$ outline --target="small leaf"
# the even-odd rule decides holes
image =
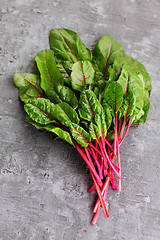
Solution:
[[[86,84],[90,84],[94,82],[94,70],[91,63],[88,61],[80,61],[76,63],[75,62],[72,68],[71,79],[72,88],[75,90],[80,91],[84,90],[83,89]]]
[[[31,119],[38,123],[43,124],[56,123],[55,119],[55,115],[54,113],[55,109],[55,105],[52,103],[47,99],[41,98],[43,99],[34,99],[24,105],[24,108],[27,113]]]
[[[105,34],[97,43],[93,51],[93,54],[95,58],[99,69],[103,74],[104,76],[108,76],[108,69],[111,64],[113,64],[114,60],[118,57],[124,56],[124,48],[122,45],[115,41],[111,39],[111,37],[107,34]]]
[[[15,73],[14,77],[14,81],[15,85],[19,88],[19,96],[21,100],[25,103],[26,103],[30,100],[36,98],[43,98],[43,91],[40,86],[40,77],[38,75],[26,73]]]
[[[50,48],[54,51],[57,62],[59,62],[68,61],[73,63],[78,61],[87,60],[91,60],[92,58],[92,54],[89,49],[87,49],[83,43],[82,43],[78,34],[70,30],[61,28],[59,29],[55,29],[57,28],[50,30],[50,37],[49,35],[50,44]]]
[[[77,124],[73,123],[72,122],[69,126],[70,131],[72,136],[76,141],[79,144],[83,147],[87,147],[88,146],[88,142],[90,142],[90,138],[89,133],[82,128],[82,127]]]

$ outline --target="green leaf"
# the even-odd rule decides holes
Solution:
[[[147,116],[150,106],[150,100],[149,102],[150,93],[151,89],[149,88],[148,90],[148,85],[146,88],[146,82],[144,80],[143,76],[140,74],[138,74],[138,75],[141,80],[143,84],[143,97],[144,103],[143,108],[144,114],[138,121],[138,123],[142,122],[143,124],[146,120]]]
[[[70,144],[74,146],[74,144],[73,143],[70,135],[69,132],[65,131],[58,127],[56,127],[52,124],[48,124],[44,125],[38,123],[34,121],[28,116],[27,115],[25,120],[29,123],[36,127],[38,129],[44,129],[49,132],[51,132],[57,135],[58,137],[59,138],[63,140],[64,140]]]
[[[127,92],[129,78],[129,74],[128,69],[126,66],[127,65],[123,65],[120,75],[117,81],[122,87],[123,90],[123,94],[126,94]]]
[[[55,105],[52,103],[47,99],[41,98],[37,99],[30,100],[30,102],[26,103],[24,106],[24,108],[27,113],[31,119],[38,123],[43,124],[56,123],[55,119],[55,115],[54,113],[55,109]]]
[[[63,103],[56,104],[54,110],[54,115],[57,120],[61,123],[67,127],[72,123],[74,123],[78,124],[79,122],[79,120],[77,112],[68,104],[63,102]]]
[[[72,68],[71,79],[72,88],[78,91],[82,91],[84,87],[86,84],[90,84],[94,82],[94,70],[92,66],[91,62],[87,61],[81,61],[74,63],[74,64]]]
[[[123,102],[123,90],[121,85],[117,82],[111,82],[105,91],[103,95],[104,99],[103,100],[103,104],[107,103],[115,113],[116,110],[118,113],[118,111],[121,106]]]
[[[110,127],[112,122],[112,117],[110,108],[108,104],[106,103],[104,103],[103,106],[104,111],[105,115],[105,119],[106,127],[107,131]]]
[[[59,70],[56,65],[54,58],[54,52],[51,50],[45,50],[38,53],[35,59],[37,64],[37,66],[40,72],[41,76],[41,87],[45,92],[47,96],[48,91],[51,91],[58,83],[63,84],[63,82],[64,82],[61,74]]]
[[[78,109],[80,117],[88,121],[92,121],[94,124],[90,126],[91,130],[90,128],[91,133],[89,134],[93,134],[93,130],[94,126],[97,130],[97,136],[106,136],[107,128],[106,130],[105,114],[103,109],[101,105],[93,91],[89,90],[85,90],[81,93],[79,101],[79,107]]]
[[[73,123],[72,122],[69,126],[70,131],[72,136],[76,141],[79,144],[83,147],[87,147],[88,146],[88,142],[90,142],[90,137],[89,133],[82,128],[82,127],[77,124]]]
[[[108,69],[111,64],[113,64],[114,60],[118,57],[124,56],[124,47],[120,44],[114,40],[112,40],[110,36],[107,34],[105,34],[97,43],[95,46],[94,51],[93,49],[93,54],[95,58],[99,69],[103,74],[104,76],[108,76]]]
[[[99,102],[96,96],[93,91],[89,90],[84,90],[80,95],[79,101],[79,105],[78,110],[80,117],[88,121],[94,121],[95,115],[101,111]]]
[[[57,103],[65,102],[69,104],[69,105],[75,109],[78,105],[78,101],[76,97],[74,92],[70,89],[67,87],[60,84],[59,84],[55,87],[55,91],[54,89],[52,89],[47,92],[47,96],[50,101],[56,104]]]
[[[114,64],[110,68],[109,70],[110,74],[110,80],[116,80],[118,79],[120,74],[123,70],[125,68],[128,73],[129,79],[129,80],[128,84],[131,85],[130,90],[131,91],[132,91],[136,98],[136,104],[135,114],[138,114],[135,121],[144,122],[145,122],[149,108],[150,103],[149,98],[152,87],[150,78],[145,68],[141,63],[130,57],[125,56],[115,60]],[[144,112],[144,116],[142,116],[142,112]],[[142,107],[143,111],[141,111]],[[141,118],[137,119],[141,116]],[[139,110],[140,112],[138,115]]]
[[[125,97],[122,105],[119,111],[119,119],[121,119],[121,118],[126,116],[127,113],[127,118],[134,117],[135,111],[136,98],[134,94],[132,93],[134,92],[127,92],[126,96]]]
[[[150,101],[147,99],[145,102],[143,109],[144,114],[135,122],[137,123],[145,123],[147,116],[150,106]]]
[[[36,57],[37,66],[38,66],[41,76],[41,86],[44,90],[48,99],[54,103],[66,102],[70,104],[73,108],[76,108],[78,104],[77,99],[74,92],[67,87],[63,85],[63,81],[62,76],[54,60],[54,52],[51,50],[46,50],[38,53]]]
[[[143,93],[143,84],[141,80],[137,74],[136,72],[131,69],[128,68],[129,74],[128,87],[128,91],[133,93],[135,95],[136,99],[135,107],[136,107],[137,109],[136,114],[138,110],[138,109],[142,109],[144,104]]]
[[[89,126],[89,131],[90,137],[93,139],[97,139],[95,140],[99,139],[100,135],[101,137],[101,132],[99,127],[95,124],[91,122]]]
[[[104,138],[106,137],[107,131],[106,123],[105,118],[105,114],[103,109],[101,106],[101,110],[100,113],[95,115],[95,123],[99,129],[98,132],[99,134],[100,132],[100,136]]]
[[[70,30],[61,28],[59,29],[55,29],[57,28],[50,30],[50,37],[49,35],[50,44],[50,48],[54,51],[56,59],[59,62],[68,61],[73,63],[78,61],[87,60],[91,60],[92,58],[92,54],[89,49],[87,49],[83,43],[82,43],[78,34]]]
[[[135,109],[132,119],[132,124],[133,122],[136,123],[140,123],[140,119],[142,118],[142,115],[143,117],[145,113],[144,112],[142,109],[135,108]]]
[[[40,77],[38,75],[26,73],[15,73],[14,76],[14,81],[15,85],[19,88],[19,96],[22,102],[26,103],[30,100],[34,98],[43,98],[43,91],[40,86]]]
[[[70,62],[67,62],[67,61],[63,63],[63,66],[61,63],[57,63],[57,67],[59,70],[65,82],[69,85],[71,85],[71,73],[73,64],[70,64]]]
[[[121,64],[126,64],[124,65],[128,66],[139,75],[139,73],[142,77],[145,85],[145,90],[149,92],[149,96],[152,89],[151,82],[151,81],[149,76],[143,64],[138,61],[137,61],[131,57],[126,56],[124,57],[123,57],[119,59],[118,58],[118,63]]]

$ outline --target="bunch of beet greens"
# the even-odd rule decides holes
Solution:
[[[120,147],[127,134],[132,123],[136,124],[145,123],[150,104],[149,97],[152,88],[150,78],[142,64],[130,57],[125,56],[123,46],[117,42],[111,39],[109,35],[105,34],[96,44],[93,53],[85,47],[77,33],[66,29],[52,29],[49,37],[51,50],[46,50],[39,52],[35,58],[40,75],[25,73],[15,73],[14,77],[14,81],[19,90],[19,97],[25,103],[24,108],[27,113],[26,120],[37,128],[46,130],[56,135],[60,138],[68,142],[76,148],[84,160],[93,180],[93,185],[87,192],[91,192],[96,189],[98,196],[97,201],[93,210],[94,216],[92,224],[96,224],[101,207],[102,207],[105,217],[109,217],[105,202],[109,184],[110,182],[113,189],[117,189],[114,179],[118,176],[118,191],[121,192],[121,174]]]

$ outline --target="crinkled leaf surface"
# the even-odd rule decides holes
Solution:
[[[79,144],[83,147],[87,147],[88,146],[88,142],[90,142],[90,137],[89,133],[80,126],[78,124],[72,123],[69,125],[69,128],[72,136],[76,141]]]
[[[108,83],[115,81],[121,85],[123,90],[124,98],[128,92],[130,97],[131,97],[131,101],[129,102],[134,102],[134,107],[133,115],[136,115],[135,120],[136,118],[136,123],[142,116],[142,112],[144,115],[145,105],[145,101],[144,103],[145,97],[145,92],[148,97],[148,99],[146,96],[146,103],[148,103],[147,101],[149,98],[149,93],[145,91],[145,84],[142,75],[137,73],[127,62],[128,58],[124,57],[117,59],[109,70],[110,72],[110,77]],[[125,99],[124,104],[121,109],[123,113],[122,114],[126,112],[127,105],[128,103],[127,99]],[[131,103],[130,108],[131,111],[133,105]],[[134,94],[134,101],[133,100],[131,96],[132,95],[133,96]],[[134,62],[136,63],[135,59]]]
[[[129,89],[131,90],[132,87],[133,94],[135,95],[136,99],[136,105],[135,114],[138,114],[136,117],[136,121],[142,122],[145,123],[150,104],[149,98],[152,87],[150,78],[145,68],[141,63],[130,57],[125,56],[115,60],[114,64],[111,66],[109,70],[110,74],[110,79],[113,80],[117,80],[120,74],[124,69],[125,68],[128,73],[130,82],[131,83],[128,84],[133,86]],[[143,117],[142,114],[143,112],[144,112]],[[138,111],[140,111],[139,115],[138,112]],[[143,110],[142,112],[141,109]],[[139,121],[138,119],[139,116]]]
[[[126,65],[123,65],[120,75],[117,81],[122,87],[123,91],[123,94],[126,94],[128,89],[127,90],[128,86],[129,76],[128,67],[127,69]]]
[[[78,124],[79,122],[78,114],[77,113],[69,104],[63,102],[63,103],[56,104],[54,110],[54,115],[57,120],[65,126],[68,127],[71,123],[75,123]]]
[[[149,102],[150,92],[151,90],[146,87],[146,83],[144,81],[144,77],[140,74],[138,74],[138,75],[142,82],[143,86],[143,97],[144,103],[143,107],[144,115],[138,120],[139,124],[140,122],[144,123],[146,120],[147,116],[150,106],[150,100]]]
[[[98,132],[99,134],[100,132],[100,136],[104,138],[106,137],[107,130],[105,118],[105,114],[103,109],[101,106],[101,110],[100,113],[95,115],[95,123],[99,129]]]
[[[86,60],[90,60],[92,59],[92,55],[91,51],[87,48],[85,46],[81,41],[79,35],[73,31],[66,29],[61,29],[63,28],[57,29],[55,28],[50,31],[50,37],[49,35],[50,44],[50,48],[54,51],[55,55],[57,61],[60,62],[68,61],[73,63],[79,61]]]
[[[105,91],[103,95],[104,99],[103,100],[103,104],[107,103],[113,111],[117,111],[118,113],[118,111],[121,106],[123,102],[123,90],[121,85],[117,82],[111,82]]]
[[[128,91],[133,93],[135,95],[136,99],[135,107],[138,109],[142,109],[143,107],[144,102],[143,95],[143,84],[141,80],[138,76],[136,72],[131,69],[129,69],[129,74],[128,87]]]
[[[112,121],[112,117],[109,105],[106,103],[104,103],[103,106],[105,117],[106,129],[108,130],[110,128]]]
[[[124,47],[120,44],[114,40],[112,40],[110,36],[107,34],[105,34],[97,43],[95,46],[94,51],[93,49],[93,54],[95,58],[99,69],[103,74],[103,75],[107,76],[108,74],[108,69],[111,64],[113,64],[114,60],[118,57],[124,56]]]
[[[47,98],[52,102],[56,104],[57,103],[65,102],[69,104],[69,105],[75,109],[78,105],[78,101],[76,97],[74,92],[69,88],[66,86],[59,84],[54,88],[56,89],[51,89],[47,91]]]
[[[81,93],[79,101],[79,105],[78,109],[80,117],[88,121],[90,121],[94,123],[93,126],[91,123],[90,130],[93,134],[94,127],[97,132],[97,136],[105,136],[106,134],[107,128],[106,130],[105,114],[103,109],[101,105],[96,96],[92,90],[85,90]]]
[[[81,61],[74,63],[74,64],[72,68],[71,79],[72,88],[77,91],[82,91],[85,85],[92,84],[94,81],[94,70],[90,61],[86,60],[87,61]]]
[[[95,140],[99,139],[99,138],[101,135],[101,131],[99,127],[95,124],[92,122],[91,122],[89,126],[89,131],[90,137],[93,139],[97,139]]]
[[[63,66],[61,63],[57,63],[57,67],[59,70],[65,82],[69,85],[71,85],[71,75],[70,77],[71,73],[71,69],[73,65],[74,64],[72,64],[65,62],[65,65],[63,62]]]
[[[119,119],[121,119],[121,118],[126,116],[127,113],[127,118],[133,117],[134,115],[136,100],[136,98],[134,94],[132,93],[134,92],[127,92],[126,96],[124,98],[123,103],[119,111]]]
[[[145,90],[149,92],[149,96],[150,94],[151,89],[152,91],[151,81],[149,76],[143,64],[138,61],[137,61],[131,57],[125,56],[116,60],[120,65],[124,64],[128,67],[129,67],[139,75],[139,74],[142,75],[143,80],[145,85]]]
[[[43,98],[43,91],[40,86],[40,77],[38,75],[26,73],[15,73],[14,76],[14,81],[15,85],[19,88],[19,96],[21,100],[25,103],[26,103],[30,100],[36,98]]]
[[[43,124],[48,124],[53,122],[56,123],[55,119],[55,115],[54,113],[55,109],[55,105],[52,103],[47,99],[41,98],[37,98],[39,99],[34,99],[29,101],[29,102],[24,105],[24,108],[27,113],[31,119],[38,123]]]
[[[70,144],[74,146],[74,144],[73,143],[70,135],[69,132],[65,131],[58,127],[53,125],[54,124],[49,124],[43,125],[38,123],[34,121],[28,116],[27,115],[25,120],[29,123],[36,127],[38,129],[45,129],[45,130],[53,133],[57,135],[59,139],[60,137],[63,141],[64,140]]]
[[[80,95],[79,104],[78,109],[80,117],[88,121],[94,121],[95,115],[101,111],[99,102],[96,96],[93,91],[89,90],[84,90]]]

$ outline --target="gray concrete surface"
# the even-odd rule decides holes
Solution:
[[[1,64],[0,73],[0,209],[0,240],[81,240],[160,240],[160,127],[159,123],[160,111],[160,0],[121,0],[117,1],[107,0],[56,0],[38,0],[0,0],[1,9],[0,20],[0,60]],[[106,220],[101,212],[98,223],[94,227],[90,224],[92,217],[92,211],[96,198],[96,193],[90,194],[86,192],[92,182],[79,155],[72,147],[60,140],[53,142],[48,134],[37,130],[25,122],[23,107],[18,98],[18,91],[13,83],[13,72],[36,72],[34,57],[40,50],[49,49],[48,36],[50,29],[55,27],[65,27],[78,32],[83,42],[91,49],[95,43],[103,34],[108,33],[116,40],[124,45],[126,54],[130,55],[143,63],[151,77],[153,88],[151,96],[151,107],[146,123],[132,128],[126,140],[121,148],[122,168],[123,177],[122,182],[122,190],[120,194],[110,189],[107,202],[110,217]]]

